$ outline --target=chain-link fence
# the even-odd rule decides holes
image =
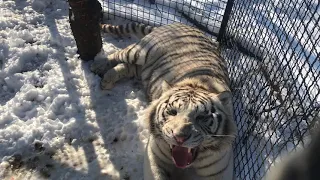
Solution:
[[[308,141],[309,131],[319,116],[320,104],[320,59],[320,5],[319,1],[303,0],[253,0],[249,1],[233,0],[139,0],[134,1],[120,0],[101,1],[107,18],[119,17],[158,26],[178,21],[197,27],[213,37],[218,36],[222,46],[222,56],[229,62],[229,69],[234,95],[234,103],[235,113],[238,129],[238,136],[235,148],[235,171],[238,179],[262,179],[270,167],[279,155],[291,151],[300,145],[304,146]]]
[[[227,0],[136,0],[132,1],[126,0],[100,0],[104,10],[106,17],[109,19],[117,18],[118,17],[143,23],[155,26],[177,22],[181,22],[193,26],[195,26],[202,30],[211,36],[216,36],[218,35],[227,2]]]
[[[293,0],[276,1],[272,0],[242,1],[238,0],[234,2],[232,11],[222,42],[224,46],[223,56],[227,59],[235,98],[235,109],[239,135],[236,145],[235,154],[235,170],[239,179],[261,179],[274,161],[281,153],[290,151],[299,145],[304,145],[307,141],[310,127],[315,123],[320,109],[320,24],[320,2],[302,0]]]

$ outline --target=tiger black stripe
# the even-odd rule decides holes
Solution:
[[[168,66],[170,67],[166,67],[166,69],[162,70],[164,72],[160,74],[156,77],[162,78],[161,77],[171,71],[171,69],[175,67],[176,66],[185,64],[190,62],[190,63],[194,61],[194,59],[190,59],[190,60],[180,62],[176,64],[172,65]],[[199,60],[196,62],[208,62],[208,60]],[[158,78],[153,81],[153,82],[157,80],[158,80]],[[166,65],[165,63],[163,66]],[[150,85],[152,85],[151,83]]]
[[[123,25],[120,25],[119,28],[120,33],[118,34],[124,34],[124,29]]]
[[[186,83],[188,84],[184,84],[187,86],[193,88],[199,88],[205,91],[201,92],[203,93],[207,91],[207,89],[202,86],[197,85],[196,87],[194,84]],[[206,93],[205,93],[206,95],[208,94]]]
[[[197,134],[193,137],[196,138],[200,136],[201,138],[201,135],[199,134]]]
[[[211,127],[212,126],[214,122],[212,121],[211,120],[209,126]]]
[[[161,56],[156,60],[157,62],[160,61],[162,62],[161,64],[165,65],[167,64],[165,60],[164,61],[164,62],[161,61],[161,59],[171,59],[175,57],[176,56],[182,56],[178,53],[174,53],[172,54],[166,54],[163,56]],[[152,67],[152,69],[159,69],[159,67],[153,67],[158,65],[156,63],[152,64],[150,64],[152,63],[148,64],[146,68],[143,68],[143,71],[148,71],[146,70]],[[151,75],[152,71],[150,69],[147,75],[146,73],[146,77],[149,77]]]
[[[215,135],[216,135],[218,130],[219,130],[220,126],[222,122],[220,121],[217,122],[217,127],[215,131],[215,132],[212,133]],[[224,134],[223,132],[222,134]]]
[[[170,57],[168,56],[172,54],[167,53],[167,54],[162,55],[158,57],[155,61],[156,62],[158,62],[162,57],[162,59],[166,59]],[[150,63],[149,64],[144,66],[142,70],[142,71],[146,71],[145,70],[150,68],[156,64]],[[148,51],[147,54],[147,56],[149,52],[150,54],[150,51]],[[175,54],[179,54],[177,53],[172,53]]]
[[[160,159],[158,160],[162,160],[160,161],[166,164],[167,164],[169,163],[163,160],[163,159],[159,157],[158,153],[156,152],[155,151],[152,147],[151,150],[155,157],[156,156],[158,158]],[[164,154],[163,155],[160,149],[159,150],[162,156],[166,157]],[[157,145],[157,147],[158,147],[158,146]]]
[[[154,47],[159,47],[159,44],[164,44],[164,43],[169,41],[170,39],[170,37],[164,37],[161,41],[154,43],[148,50],[148,51],[146,55],[146,59],[150,59],[148,58],[150,53]],[[186,35],[184,36],[182,37],[184,37],[188,36]]]
[[[210,132],[210,131],[209,127],[202,125],[200,126],[202,130],[205,134],[209,134]]]
[[[200,50],[191,50],[187,52],[182,54],[180,53],[176,53],[178,52],[170,53],[169,55],[169,53],[164,56],[163,55],[163,59],[168,59],[165,61],[161,61],[158,65],[154,67],[154,69],[158,69],[170,63],[168,61],[174,57],[175,58],[179,58],[184,57],[190,55],[192,55],[196,53],[204,53]],[[191,62],[195,60],[193,58],[189,60],[186,62]],[[206,60],[209,61],[211,60]]]
[[[131,23],[131,28],[134,34],[136,34],[137,33],[136,28],[136,23]]]
[[[175,66],[180,65],[188,63],[188,61],[187,62],[183,61],[184,62],[181,62],[177,64],[172,65],[168,67],[164,70],[162,70],[162,73],[157,76],[154,80],[149,83],[149,87],[148,88],[152,89],[153,86],[154,88],[154,84],[158,82],[157,81],[172,70],[172,68],[177,67]],[[180,78],[174,81],[175,82],[179,81],[179,80],[188,77],[186,76],[198,75],[198,74],[201,75],[211,75],[211,76],[215,73],[211,71],[213,70],[207,69],[209,70],[202,70],[199,72],[200,71],[195,71],[189,72],[191,73],[193,72],[193,74],[186,74]],[[194,60],[189,60],[189,61],[193,61]]]
[[[200,149],[199,152],[200,154],[203,153],[203,154],[207,152],[208,151],[216,151],[218,150],[211,148],[213,147],[207,147],[204,149]],[[211,154],[207,154],[202,156],[198,155],[200,156],[197,157],[198,161],[202,161],[206,159],[211,156]]]
[[[194,94],[195,97],[201,100],[200,101],[200,102],[205,105],[206,104],[209,102],[207,101],[211,99],[207,99],[209,98],[203,96],[200,94]],[[207,108],[207,106],[205,106],[205,110],[208,111]]]
[[[211,107],[211,113],[215,113],[216,111],[213,104],[215,104],[211,101],[212,106]]]
[[[167,109],[168,103],[164,104],[163,102],[160,107],[159,105],[158,115],[159,114],[160,115],[160,110]],[[164,114],[164,110],[161,114],[162,114],[162,117],[165,121],[166,119]],[[163,106],[164,106],[164,108],[159,108]]]
[[[140,54],[139,56],[140,52],[139,50],[136,50],[134,55],[134,59],[132,60],[132,64],[135,64],[139,58]]]
[[[227,151],[221,156],[219,156],[221,157],[216,160],[212,162],[210,162],[210,163],[203,166],[197,167],[198,169],[202,169],[207,168],[219,162],[225,158],[228,153],[229,155],[229,152]]]
[[[197,103],[197,100],[192,98],[191,97],[190,101],[195,104]],[[197,114],[199,112],[198,109],[199,109],[197,105],[195,110]]]
[[[156,113],[156,109],[155,109],[149,114],[149,118],[151,119],[155,119]],[[154,123],[150,123],[149,126],[150,130],[152,131],[154,128]]]
[[[206,75],[210,76],[215,77],[215,73],[210,69],[200,69],[202,70],[193,71],[183,75],[184,76],[178,77],[180,78],[176,78],[172,81],[177,82],[188,77],[193,77],[199,75]]]
[[[106,25],[101,25],[101,29],[105,32],[107,32]]]
[[[131,61],[130,60],[130,54],[134,47],[131,47],[126,53],[127,56],[126,57],[127,62]]]
[[[222,115],[221,114],[217,114],[218,123],[219,122],[223,121],[222,120]]]
[[[158,106],[157,113],[160,117],[161,112],[160,114],[160,112],[163,108],[161,107],[165,106],[165,104],[160,104],[162,105]]]
[[[158,143],[155,143],[159,150],[163,156],[169,159],[171,159],[171,158],[167,156],[168,155],[164,153],[162,149],[159,145]]]
[[[141,24],[139,24],[139,28],[140,28],[143,35],[146,35],[145,30],[145,26]]]
[[[126,24],[125,31],[128,35],[130,32],[129,28],[130,24],[128,24],[130,23]]]
[[[222,132],[222,134],[228,134],[230,123],[229,125],[229,121],[224,121],[224,126]]]
[[[145,58],[145,61],[149,59],[148,56],[149,58],[149,53],[152,51],[153,47],[157,47],[158,44],[162,44],[161,43],[169,40],[169,37],[168,39],[164,38],[162,41],[158,42],[155,43],[151,45],[152,46],[148,48],[147,55],[146,53],[144,60]],[[140,42],[139,46],[140,46],[142,50],[143,48],[144,50],[145,46],[149,45],[149,43],[150,43],[152,39],[147,39],[147,40]]]

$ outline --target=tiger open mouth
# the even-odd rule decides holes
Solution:
[[[171,153],[172,159],[176,167],[181,168],[186,168],[195,160],[197,153],[198,148],[197,147],[193,148],[181,147],[183,146],[170,145],[171,151]]]

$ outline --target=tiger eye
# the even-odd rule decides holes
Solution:
[[[168,113],[167,111],[168,115],[174,116],[177,115],[177,111],[174,109],[169,110]]]
[[[218,123],[219,122],[223,121],[222,120],[222,115],[221,114],[217,114]]]
[[[202,115],[198,115],[196,118],[197,121],[200,121],[206,119],[206,116]]]
[[[215,113],[216,110],[215,109],[213,105],[211,108],[211,113]]]

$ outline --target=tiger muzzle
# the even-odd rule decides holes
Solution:
[[[198,148],[197,147],[193,148],[191,148],[180,146],[174,145],[170,145],[171,151],[171,153],[172,159],[176,167],[184,169],[185,168],[189,167],[195,159],[197,155]]]

